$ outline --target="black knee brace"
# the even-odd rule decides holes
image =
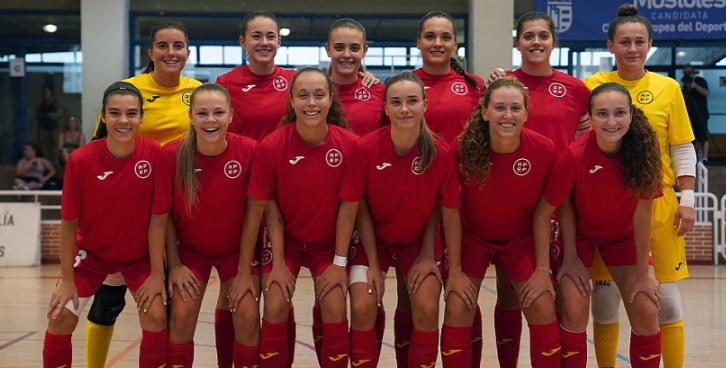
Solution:
[[[115,286],[110,286],[103,283],[95,295],[87,317],[90,322],[100,325],[107,326],[113,326],[118,316],[123,310],[125,306],[125,294],[127,289],[127,285]]]

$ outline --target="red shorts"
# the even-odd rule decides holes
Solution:
[[[74,266],[74,279],[78,292],[78,296],[82,298],[89,297],[95,294],[108,275],[120,272],[123,276],[129,290],[135,291],[140,287],[150,274],[150,262],[148,258],[137,259],[129,261],[119,262],[109,260],[94,256],[89,252],[83,249],[76,248],[76,254]]]
[[[300,270],[303,266],[309,269],[313,277],[319,276],[333,263],[333,259],[335,255],[335,245],[334,241],[324,241],[324,242],[300,244],[294,244],[286,242],[284,248],[285,262],[291,273],[296,276],[298,275]],[[263,273],[269,273],[272,269],[272,262],[273,258],[271,245],[266,243],[261,253],[260,262],[261,262],[260,271]]]
[[[599,251],[606,266],[621,266],[636,265],[636,251],[632,239],[605,244],[598,244],[590,240],[577,236],[577,255],[586,267],[592,267],[596,246]],[[653,265],[651,255],[649,257],[649,264]]]
[[[467,233],[462,233],[462,249],[461,253],[462,263],[462,270],[469,277],[479,279],[483,279],[487,268],[490,262],[501,265],[505,271],[509,279],[513,281],[527,281],[534,271],[536,266],[534,245],[532,236],[513,242],[505,243],[501,245],[493,245]]]
[[[239,260],[239,254],[237,253],[219,256],[204,256],[192,250],[179,247],[178,251],[181,263],[190,269],[201,282],[208,283],[212,267],[216,268],[221,282],[224,282],[233,278],[237,275]],[[250,273],[255,276],[259,276],[259,262],[253,259]]]
[[[378,246],[377,250],[379,263],[382,271],[385,275],[390,267],[394,267],[405,277],[407,276],[413,264],[420,254],[422,246],[420,240],[409,244],[388,244],[378,239]]]

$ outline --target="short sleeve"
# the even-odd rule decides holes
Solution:
[[[701,87],[707,90],[709,89],[708,84],[705,78],[704,78],[699,77],[695,78],[694,82]]]
[[[577,166],[575,158],[571,150],[569,149],[561,155],[554,165],[545,184],[543,195],[549,204],[555,207],[559,206],[570,194],[575,182]]]
[[[367,161],[365,155],[360,146],[359,142],[355,142],[350,151],[350,161],[345,168],[345,170],[339,192],[339,199],[350,202],[357,202],[361,200],[364,194],[365,180],[365,171],[367,167],[366,163]]]
[[[689,143],[695,139],[690,122],[682,93],[679,89],[673,88],[672,98],[669,115],[668,136],[668,143],[672,145],[679,145]]]
[[[77,168],[78,162],[78,153],[70,155],[69,160],[66,166],[64,177],[61,205],[61,215],[63,220],[70,221],[76,220],[80,217],[81,207],[81,195],[82,189],[80,188],[81,178]]]
[[[274,147],[267,142],[263,142],[258,148],[253,161],[250,176],[250,181],[247,196],[263,200],[270,200],[273,196],[276,178],[276,170],[274,160]]]
[[[441,183],[439,190],[439,194],[441,198],[441,205],[447,208],[459,208],[461,204],[461,186],[457,168],[457,160],[454,147],[443,152],[442,151]]]
[[[173,195],[172,195],[174,175],[164,151],[156,142],[152,146],[154,157],[154,165],[152,169],[154,181],[152,208],[152,213],[156,215],[161,215],[170,212],[173,202]],[[170,170],[172,173],[170,177]]]

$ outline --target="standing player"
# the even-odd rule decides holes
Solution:
[[[594,89],[588,102],[593,130],[571,145],[556,163],[536,210],[534,224],[536,244],[546,244],[549,237],[550,217],[554,209],[562,203],[575,203],[560,207],[560,220],[564,244],[565,254],[558,278],[562,295],[562,367],[585,368],[587,361],[586,331],[590,298],[586,291],[589,277],[587,268],[592,267],[595,250],[598,249],[610,273],[620,289],[632,329],[630,340],[630,360],[633,367],[656,368],[660,366],[661,340],[658,324],[658,310],[662,292],[649,265],[651,218],[653,199],[661,196],[661,165],[657,137],[642,111],[633,105],[629,92],[618,83],[606,83]]]
[[[347,292],[347,279],[345,272],[347,249],[334,249],[335,216],[338,205],[337,194],[349,149],[356,137],[347,130],[347,124],[329,78],[317,68],[304,68],[297,73],[293,79],[284,126],[263,140],[256,156],[251,175],[249,193],[249,203],[244,232],[260,218],[266,201],[276,199],[282,216],[277,220],[284,225],[284,247],[273,242],[273,249],[265,248],[261,256],[265,299],[260,344],[261,367],[283,367],[288,361],[287,344],[288,310],[296,277],[302,265],[309,268],[315,280],[316,297],[321,309],[323,326],[322,367],[345,367],[348,360],[348,338],[345,296]],[[250,254],[255,244],[243,240],[243,253]],[[299,200],[315,198],[317,206],[311,206]]]
[[[188,34],[183,24],[176,21],[164,21],[155,25],[151,32],[148,53],[150,61],[143,74],[124,80],[135,86],[142,94],[145,104],[145,123],[140,126],[138,136],[155,140],[163,145],[184,135],[188,128],[189,120],[189,99],[193,90],[202,83],[181,75],[189,54],[188,41]],[[95,295],[89,311],[86,326],[87,356],[87,364],[89,368],[102,368],[105,363],[116,319],[125,306],[126,285],[117,273],[109,277]]]
[[[619,7],[617,18],[611,23],[608,32],[608,49],[615,56],[617,71],[592,75],[584,81],[590,89],[607,82],[615,82],[627,88],[635,105],[643,110],[659,140],[663,174],[663,196],[654,200],[651,237],[652,251],[656,276],[660,284],[662,299],[659,320],[661,326],[665,368],[678,368],[683,366],[684,352],[683,313],[677,281],[688,277],[683,235],[692,229],[695,220],[694,205],[694,195],[696,156],[695,149],[691,143],[694,139],[679,84],[672,79],[646,70],[644,65],[652,45],[652,29],[648,19],[638,15],[636,7],[630,3]],[[619,326],[618,319],[619,291],[597,256],[592,271],[593,285],[592,308],[595,346],[599,365],[603,367],[615,366]],[[673,188],[676,178],[681,192],[680,204],[677,199]]]
[[[166,365],[167,339],[163,260],[163,248],[166,223],[170,204],[164,201],[162,180],[164,159],[159,143],[136,136],[144,114],[142,94],[132,85],[126,82],[117,82],[108,87],[104,93],[101,114],[101,122],[94,142],[80,148],[71,156],[67,167],[62,202],[61,245],[61,275],[51,300],[48,312],[49,321],[44,344],[43,357],[44,367],[72,366],[71,334],[77,325],[80,312],[108,274],[120,272],[129,286],[137,303],[142,333],[139,360],[139,367],[157,367]]]
[[[359,202],[364,199],[368,204],[375,228],[375,235],[364,233],[371,230],[372,226],[361,226],[363,240],[377,238],[378,247],[367,246],[364,254],[357,253],[352,262],[351,275],[352,282],[368,282],[370,298],[361,293],[354,295],[352,313],[367,313],[369,331],[353,331],[351,338],[356,345],[351,347],[352,362],[361,364],[369,360],[376,363],[375,335],[372,330],[377,301],[380,305],[383,290],[377,287],[390,266],[397,267],[397,277],[404,279],[405,293],[412,306],[413,329],[406,367],[434,366],[437,358],[438,328],[438,310],[441,282],[439,270],[435,263],[434,244],[437,240],[436,232],[442,216],[446,236],[453,249],[460,249],[459,185],[446,143],[436,138],[427,126],[424,117],[427,106],[423,83],[414,73],[406,72],[387,80],[385,110],[392,123],[358,140],[351,151],[351,159],[340,193],[342,201],[338,221],[338,245],[347,244],[350,238]],[[402,364],[397,351],[398,366]],[[377,295],[373,298],[374,286]]]
[[[212,267],[217,269],[221,283],[217,309],[227,309],[226,296],[238,269],[241,233],[245,210],[250,169],[257,144],[254,140],[226,132],[233,116],[228,95],[222,86],[206,84],[197,88],[190,98],[191,108],[189,114],[191,125],[187,134],[183,139],[172,142],[164,147],[168,164],[168,181],[173,193],[173,219],[176,229],[167,240],[167,256],[169,268],[169,295],[172,300],[169,329],[169,366],[191,367],[194,356],[194,334],[202,302]],[[255,294],[247,295],[234,308],[233,318],[235,330],[234,359],[239,366],[250,366],[260,363],[257,349],[259,334],[259,309]],[[258,284],[260,270],[256,267],[248,267],[250,276]]]
[[[529,111],[527,94],[523,85],[513,78],[502,78],[489,85],[482,100],[468,121],[459,143],[459,165],[462,184],[462,248],[460,257],[449,250],[450,261],[447,285],[445,320],[442,335],[442,357],[445,367],[469,366],[471,350],[470,337],[478,292],[490,260],[495,259],[514,287],[524,308],[524,313],[529,323],[532,367],[560,367],[560,336],[555,316],[554,293],[549,277],[549,244],[535,244],[532,229],[535,208],[544,183],[556,158],[556,153],[551,140],[528,129],[523,129]],[[455,293],[455,274],[464,278],[457,283],[473,284],[472,295]]]

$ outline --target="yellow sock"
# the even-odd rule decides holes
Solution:
[[[110,344],[113,334],[114,326],[107,326],[99,325],[87,320],[86,327],[86,334],[87,350],[86,348],[87,364],[87,368],[103,368],[106,362]]]
[[[615,367],[618,344],[619,328],[619,321],[611,324],[605,324],[593,323],[594,339],[594,344],[598,366],[602,368],[611,367]]]
[[[662,360],[664,368],[682,368],[684,363],[684,335],[683,320],[672,323],[660,325],[661,333],[662,355]]]

